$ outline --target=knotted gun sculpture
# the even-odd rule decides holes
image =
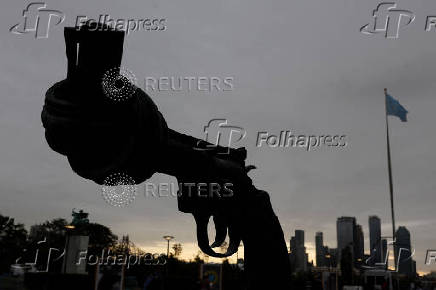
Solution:
[[[143,182],[157,172],[175,176],[179,183],[178,205],[180,211],[193,214],[196,221],[198,245],[204,253],[214,257],[227,257],[237,252],[241,240],[244,245],[245,267],[247,279],[247,289],[289,289],[290,268],[288,255],[280,223],[274,213],[267,193],[255,188],[246,172],[254,167],[245,165],[246,152],[244,148],[235,149],[211,145],[204,141],[177,132],[168,128],[165,120],[150,97],[143,91],[129,83],[125,76],[119,73],[123,50],[124,33],[99,24],[88,24],[81,27],[67,27],[64,32],[68,65],[67,78],[55,84],[47,90],[42,116],[46,139],[51,149],[66,156],[72,169],[81,176],[102,185],[106,177],[116,172],[125,172],[137,183]],[[207,231],[208,222],[212,216],[217,230],[215,240],[210,246]],[[221,246],[228,233],[229,237],[229,246],[226,253],[217,253],[211,248]],[[199,184],[206,185],[206,193],[200,190]]]

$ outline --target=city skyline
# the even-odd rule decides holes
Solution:
[[[299,246],[303,246],[303,250],[307,255],[305,262],[318,266],[316,262],[317,261],[316,248],[316,242],[318,234],[321,234],[322,246],[330,250],[337,250],[338,241],[337,240],[330,243],[326,243],[323,238],[324,236],[324,232],[316,231],[312,242],[310,238],[304,238],[307,234],[304,229],[294,229],[294,236],[290,235],[290,239],[286,239],[289,250],[292,246],[293,239],[295,240],[295,244]],[[199,251],[196,243],[183,243],[175,237],[175,240],[171,243],[181,243],[183,247],[181,258],[187,260],[193,260],[198,255]],[[136,243],[137,247],[145,250],[158,252],[164,250],[166,246],[166,242],[161,239],[152,245],[144,245],[141,243]],[[369,225],[367,228],[368,235],[363,234],[364,240],[364,254],[369,257],[371,252],[369,247],[370,243],[369,230]],[[353,222],[356,228],[362,229],[362,234],[364,227],[357,223],[357,221],[354,217],[348,216],[337,217],[338,220],[345,218],[345,220]],[[390,254],[388,264],[393,265],[394,260],[394,250],[392,246],[389,246]],[[240,259],[244,257],[243,250],[243,244],[241,243],[238,255]],[[208,260],[212,262],[219,262],[223,259],[208,257]],[[399,225],[397,229],[406,229],[409,236],[409,240],[412,240],[409,232],[406,227]],[[33,226],[38,226],[43,222],[37,223],[28,228],[30,234]],[[229,257],[230,261],[236,260],[236,256]],[[377,216],[371,215],[367,218],[376,218],[380,220]],[[389,224],[385,224],[386,232],[389,228]],[[427,272],[416,271],[422,274]],[[337,238],[337,233],[335,233],[335,234]],[[412,243],[412,249],[413,247],[413,241]],[[118,236],[123,236],[122,234]],[[369,263],[370,266],[373,265]]]
[[[306,255],[306,259],[303,263],[311,263],[319,267],[328,267],[329,263],[324,257],[330,256],[330,251],[335,251],[339,262],[341,250],[350,246],[352,258],[356,267],[363,265],[369,268],[384,263],[386,268],[393,269],[397,261],[401,262],[397,269],[401,273],[412,273],[412,271],[417,271],[413,245],[412,246],[410,233],[405,226],[398,226],[396,233],[397,246],[388,246],[387,236],[381,235],[381,221],[379,217],[371,214],[368,218],[369,246],[364,248],[364,240],[363,227],[358,224],[355,217],[343,216],[337,218],[337,223],[336,234],[337,238],[336,242],[337,248],[333,248],[324,243],[323,236],[323,232],[316,232],[314,237],[315,243],[315,248],[313,253],[313,247],[309,247],[312,251],[306,252],[304,238],[305,232],[301,229],[295,229],[295,235],[290,240],[290,249],[292,255],[292,249],[302,250]],[[300,261],[293,262],[297,264],[297,268],[292,270],[300,269],[302,261],[300,257]],[[379,243],[374,242],[379,238]],[[302,253],[298,253],[297,256],[302,255]],[[375,258],[380,254],[379,259]],[[313,259],[308,258],[309,256]]]

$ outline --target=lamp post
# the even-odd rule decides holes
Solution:
[[[169,256],[169,244],[170,240],[174,239],[174,237],[169,235],[165,235],[164,237],[163,235],[163,239],[167,240],[167,259]]]

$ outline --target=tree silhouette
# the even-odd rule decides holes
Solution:
[[[29,239],[30,244],[33,245],[42,240],[46,240],[47,245],[51,247],[60,249],[64,248],[65,242],[65,233],[66,229],[65,226],[69,224],[65,219],[61,218],[57,218],[50,221],[47,221],[42,224],[36,225],[31,226],[30,232]]]
[[[38,241],[47,240],[43,247],[49,249],[49,248],[64,249],[66,240],[66,227],[68,223],[65,219],[57,218],[39,225],[33,225],[31,228],[29,242],[30,240],[30,246],[34,251],[37,248],[41,248],[41,245],[37,245]],[[91,223],[78,226],[74,229],[70,230],[69,235],[84,235],[89,236],[88,254],[96,255],[101,253],[103,249],[107,250],[115,246],[118,238],[112,232],[108,227],[97,223]]]
[[[21,256],[22,252],[26,246],[27,231],[25,229],[23,224],[16,224],[14,219],[6,216],[0,215],[0,273],[10,270],[9,269],[10,264],[15,263],[15,260]]]
[[[183,249],[181,244],[179,243],[177,243],[173,245],[172,248],[174,251],[174,257],[176,257],[176,258],[180,256],[182,252]]]
[[[118,237],[112,233],[112,231],[107,227],[103,225],[96,223],[90,223],[83,226],[82,233],[89,236],[89,243],[88,254],[100,254],[102,250],[114,247],[117,243]]]

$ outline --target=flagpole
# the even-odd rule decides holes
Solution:
[[[387,151],[387,156],[388,170],[389,178],[390,200],[391,209],[392,223],[392,228],[394,245],[395,247],[395,215],[394,210],[393,189],[392,173],[391,160],[390,147],[389,130],[389,126],[387,110],[387,100],[386,96],[387,94],[387,90],[385,87],[384,91],[385,95],[385,119],[386,123]],[[396,268],[396,260],[394,257],[395,265],[395,270]]]

